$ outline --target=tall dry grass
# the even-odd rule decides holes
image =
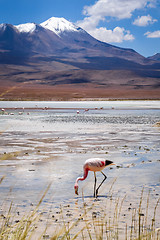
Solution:
[[[143,188],[137,204],[137,208],[132,208],[127,211],[131,214],[124,219],[124,210],[126,206],[125,203],[127,196],[121,198],[113,198],[113,183],[110,188],[108,197],[104,199],[87,199],[82,195],[81,200],[79,198],[80,204],[76,203],[78,206],[71,210],[75,213],[68,217],[66,217],[66,206],[60,206],[60,210],[57,222],[48,215],[48,218],[42,232],[41,226],[39,223],[41,217],[40,206],[44,199],[50,187],[50,183],[47,187],[34,210],[23,216],[19,221],[15,222],[13,204],[10,204],[8,211],[5,211],[5,215],[1,214],[0,221],[0,240],[38,240],[42,239],[59,240],[72,240],[77,239],[88,240],[115,240],[160,240],[160,228],[157,227],[156,221],[157,211],[160,200],[159,198],[153,208],[152,215],[149,215],[151,204],[152,204],[151,200],[150,191],[146,197],[144,197],[144,190]],[[0,179],[0,183],[4,182],[5,177],[4,176]]]

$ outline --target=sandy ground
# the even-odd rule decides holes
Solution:
[[[51,85],[35,84],[30,81],[29,83],[27,82],[17,84],[11,83],[3,85],[3,82],[0,87],[0,100],[21,100],[36,101],[34,100],[43,101],[63,101],[74,100],[103,99],[101,98],[108,99],[160,99],[160,92],[159,88],[153,88],[147,87],[143,88],[133,88],[133,86],[119,86],[121,85],[110,87],[112,86],[101,86],[94,84],[87,84],[85,85],[81,84],[78,86],[73,84],[63,85]]]
[[[159,127],[153,126],[154,121],[158,121],[159,117],[159,111],[149,112],[118,112],[114,109],[110,117],[110,112],[103,113],[104,110],[95,115],[87,113],[76,115],[76,112],[66,113],[63,109],[63,113],[54,115],[49,112],[34,111],[28,116],[26,112],[22,116],[18,116],[18,110],[13,117],[9,116],[1,116],[0,160],[0,176],[6,176],[0,185],[1,199],[1,217],[4,217],[12,200],[13,206],[14,223],[18,223],[24,215],[26,216],[34,210],[49,183],[52,183],[38,211],[38,216],[35,226],[35,232],[31,238],[36,240],[41,233],[43,239],[50,239],[58,230],[62,236],[65,228],[71,227],[70,231],[71,237],[78,233],[77,239],[89,239],[89,233],[92,234],[92,239],[96,239],[96,233],[101,232],[103,221],[103,233],[104,239],[116,239],[117,230],[118,228],[119,239],[123,239],[127,235],[137,236],[135,232],[138,227],[140,199],[143,199],[140,211],[141,222],[145,228],[151,228],[153,221],[155,208],[160,195],[160,189],[159,166],[160,162],[159,153]],[[93,199],[93,173],[90,173],[87,179],[79,184],[80,187],[79,196],[75,195],[73,186],[76,178],[84,173],[82,170],[84,161],[92,157],[101,157],[114,161],[115,166],[104,169],[107,179],[100,191],[97,199]],[[155,226],[158,230],[160,226],[160,203],[156,210]],[[100,173],[97,173],[99,183],[103,178]],[[83,227],[90,229],[82,231]]]

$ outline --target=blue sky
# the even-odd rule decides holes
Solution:
[[[40,23],[51,17],[63,17],[72,22],[80,26],[96,38],[100,40],[120,47],[131,48],[135,50],[144,56],[150,56],[160,52],[160,0],[96,0],[98,1],[92,0],[0,0],[0,23],[10,23],[14,25],[30,22]]]

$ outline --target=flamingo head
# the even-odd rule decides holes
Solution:
[[[79,195],[78,194],[78,185],[76,183],[74,187],[75,190],[75,194]]]

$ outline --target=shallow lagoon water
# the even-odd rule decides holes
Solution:
[[[57,108],[64,109],[74,109],[79,108],[77,109],[90,108],[106,108],[110,109],[113,107],[117,109],[123,109],[121,108],[128,109],[155,109],[159,109],[159,101],[151,100],[153,101],[147,101],[149,100],[143,101],[136,100],[132,101],[120,101],[116,100],[118,101],[0,101],[0,107],[5,108],[44,108],[46,107],[59,109]]]
[[[27,102],[0,102],[0,108],[6,108],[7,114],[14,113],[14,115],[0,114],[0,154],[1,158],[0,165],[0,177],[5,176],[5,178],[0,185],[0,203],[11,202],[11,200],[20,207],[25,208],[38,201],[42,193],[50,182],[52,182],[51,187],[46,197],[45,202],[58,206],[67,201],[71,201],[77,199],[74,193],[73,187],[76,178],[83,174],[83,164],[86,159],[94,157],[100,157],[114,161],[116,165],[111,168],[106,168],[104,171],[108,178],[100,192],[100,196],[107,197],[111,182],[117,179],[114,185],[115,196],[123,197],[126,193],[134,203],[139,197],[144,186],[146,192],[150,190],[154,199],[158,198],[160,191],[160,176],[159,172],[160,160],[160,129],[152,125],[160,120],[160,105],[158,101],[127,101],[103,102],[99,101],[97,102]],[[91,198],[93,194],[93,173],[89,173],[89,177],[85,181],[80,183],[80,199],[82,188],[84,196]],[[22,108],[22,115],[18,115],[20,110],[16,108]],[[101,173],[97,174],[99,182],[101,179]],[[40,108],[50,107],[43,110]]]

